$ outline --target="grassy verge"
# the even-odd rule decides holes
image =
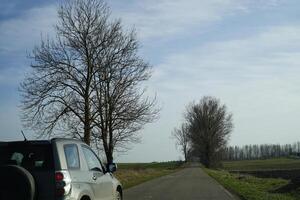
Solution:
[[[233,192],[244,200],[295,200],[300,199],[300,190],[295,190],[291,192],[287,193],[276,193],[270,192],[275,189],[283,186],[289,183],[287,180],[280,179],[258,178],[251,176],[242,176],[234,174],[224,171],[205,169],[206,172],[224,186],[224,187]]]
[[[116,176],[120,181],[125,189],[139,184],[146,181],[162,176],[175,172],[181,168],[181,162],[177,162],[175,161],[173,162],[151,163],[124,163],[118,164],[118,169],[116,173],[115,174]]]
[[[233,161],[223,162],[223,165],[224,169],[229,170],[254,170],[273,169],[299,169],[300,167],[300,159],[282,158],[277,158],[279,159],[275,159],[255,160],[249,160],[237,161]]]

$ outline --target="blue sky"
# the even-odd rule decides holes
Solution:
[[[196,0],[136,0],[122,1],[112,0],[107,2],[111,8],[113,17],[121,19],[126,27],[136,27],[142,45],[140,53],[154,66],[154,73],[151,79],[147,84],[149,95],[156,94],[159,104],[162,108],[160,119],[154,123],[147,125],[141,133],[143,143],[135,145],[127,154],[117,156],[118,161],[157,161],[178,159],[179,155],[170,136],[171,131],[182,122],[185,107],[189,102],[198,100],[205,95],[212,95],[217,97],[228,106],[229,110],[233,113],[235,128],[229,144],[238,145],[253,143],[288,143],[299,141],[300,97],[300,2],[296,0]],[[19,118],[19,99],[18,87],[25,73],[30,73],[30,61],[25,56],[39,43],[41,35],[53,36],[53,25],[57,22],[56,13],[57,1],[29,1],[1,0],[0,9],[0,133],[2,140],[12,140],[20,137],[21,124]]]

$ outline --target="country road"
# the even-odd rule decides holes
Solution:
[[[235,200],[235,198],[227,191],[214,180],[210,177],[200,168],[195,166],[191,166],[172,174],[152,180],[129,189],[124,191],[124,200],[185,200]]]

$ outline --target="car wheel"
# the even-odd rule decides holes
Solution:
[[[21,200],[33,200],[35,195],[35,184],[34,179],[30,173],[25,169],[21,167],[13,165],[3,165],[5,166],[0,166],[0,199]]]
[[[116,191],[116,200],[122,200],[122,196],[120,192],[118,191]]]

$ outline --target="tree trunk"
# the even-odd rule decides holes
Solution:
[[[107,160],[109,164],[112,163],[113,163],[113,134],[111,124],[110,122],[109,127],[110,127],[109,134],[109,154],[107,158]]]
[[[184,150],[184,157],[186,163],[187,161],[187,147],[185,145]]]
[[[106,155],[107,163],[108,164],[114,163],[113,162],[113,150],[109,147],[108,147],[107,143],[105,142],[107,144],[102,144],[104,145],[104,150]]]
[[[90,145],[90,134],[91,136],[90,131],[90,126],[86,124],[85,123],[84,130],[84,142],[88,145]]]
[[[113,163],[113,151],[111,150],[110,149],[106,155],[107,159],[107,163],[109,164]]]
[[[85,116],[84,121],[85,119],[84,128],[84,142],[88,145],[90,145],[91,130],[90,125],[91,127],[90,116],[90,110],[89,101],[87,97],[85,100]]]
[[[205,164],[204,162],[205,167],[210,168],[211,166],[211,155],[209,146],[207,144],[205,155],[205,162],[204,160]]]

